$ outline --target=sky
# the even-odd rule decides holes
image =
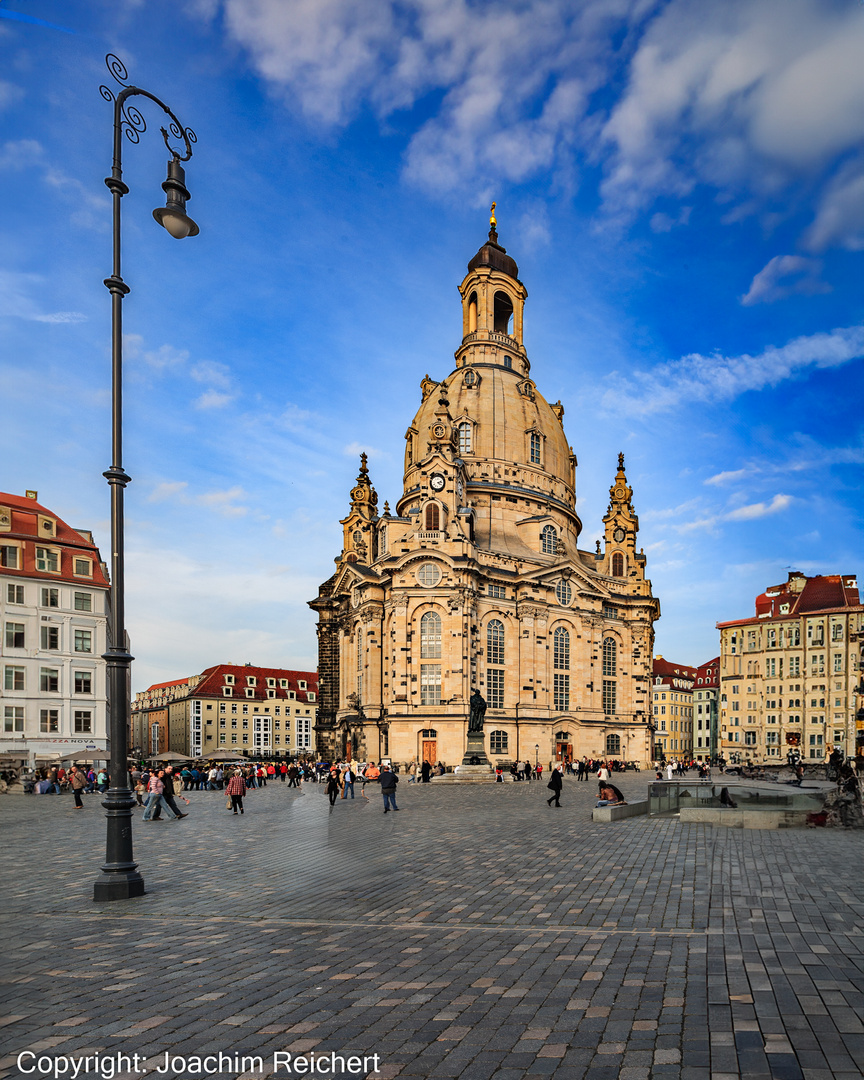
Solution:
[[[104,63],[108,51],[120,56],[132,82],[163,99],[198,138],[186,174],[199,235],[177,242],[153,222],[167,162],[158,107],[137,97],[148,131],[124,146],[123,275],[132,291],[124,303],[127,599],[135,691],[224,662],[313,670],[316,664],[315,620],[306,603],[333,571],[359,453],[365,450],[381,505],[400,496],[405,432],[420,402],[420,379],[448,375],[462,331],[458,284],[487,231],[489,203],[496,200],[500,240],[517,260],[527,290],[525,341],[539,391],[565,405],[564,427],[578,457],[577,494],[585,550],[599,537],[619,451],[624,451],[650,577],[661,606],[654,651],[684,664],[700,664],[720,652],[715,622],[751,615],[755,596],[790,572],[855,574],[864,568],[861,512],[864,205],[864,5],[857,0],[497,0],[0,0],[0,389],[3,457],[0,491],[30,490],[71,526],[91,529],[107,558],[110,445],[110,196],[102,181],[111,167],[112,109],[98,87],[118,89]]]

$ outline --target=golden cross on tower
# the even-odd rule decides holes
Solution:
[[[494,230],[497,228],[497,220],[495,214],[497,203],[493,201],[490,210],[490,228]]]

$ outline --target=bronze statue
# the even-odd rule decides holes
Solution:
[[[470,699],[470,708],[468,732],[482,732],[487,704],[478,689],[474,689]]]

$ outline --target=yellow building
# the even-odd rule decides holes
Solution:
[[[597,552],[580,550],[575,491],[576,458],[563,429],[564,406],[548,403],[536,387],[523,340],[523,308],[527,293],[493,226],[461,285],[462,334],[454,369],[443,379],[422,378],[420,407],[407,429],[403,491],[392,514],[387,503],[380,515],[364,454],[343,525],[344,539],[336,570],[310,605],[318,614],[320,696],[317,731],[319,752],[326,757],[461,762],[465,753],[470,695],[477,688],[486,700],[485,750],[493,762],[608,756],[649,761],[650,684],[654,623],[660,609],[645,575],[646,556],[637,548],[638,523],[620,454]]]
[[[786,583],[768,589],[756,599],[756,616],[717,624],[720,631],[720,751],[730,762],[783,763],[790,751],[798,751],[805,762],[822,762],[834,747],[851,757],[856,747],[856,704],[864,704],[864,686],[861,682],[861,641],[864,628],[864,607],[860,604],[856,577],[848,575],[810,577],[792,571]]]
[[[667,759],[689,761],[693,759],[693,688],[697,673],[697,668],[671,662],[659,655],[653,660],[653,711],[655,732],[654,739],[654,759],[659,760]]]

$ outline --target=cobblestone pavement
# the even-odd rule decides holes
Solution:
[[[136,853],[149,893],[138,900],[95,906],[89,897],[104,851],[105,821],[96,795],[73,813],[71,796],[8,797],[0,802],[3,842],[2,1076],[19,1077],[17,1055],[146,1055],[151,1070],[168,1054],[182,1056],[162,1076],[194,1077],[196,1054],[259,1055],[263,1064],[232,1062],[219,1075],[262,1076],[273,1070],[272,1053],[380,1055],[378,1078],[462,1077],[468,1080],[734,1080],[850,1080],[864,1075],[862,920],[864,835],[831,830],[746,831],[643,818],[596,826],[589,820],[597,783],[565,780],[561,809],[547,808],[545,783],[469,786],[399,785],[400,813],[383,814],[380,793],[329,805],[321,787],[291,790],[279,782],[249,795],[247,814],[232,821],[222,793],[192,792],[188,819],[134,825]],[[644,796],[650,773],[615,780],[628,797]]]

